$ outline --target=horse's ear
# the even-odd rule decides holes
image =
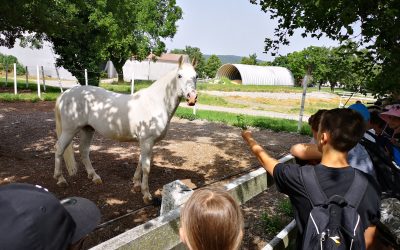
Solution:
[[[179,67],[180,69],[182,67],[183,61],[183,56],[180,56],[178,61]]]
[[[196,67],[198,62],[195,57],[194,57],[192,61],[192,65],[195,69]]]

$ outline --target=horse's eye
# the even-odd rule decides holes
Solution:
[[[180,74],[178,74],[178,78],[182,78],[182,75]]]
[[[196,74],[195,78],[198,79],[198,75]]]

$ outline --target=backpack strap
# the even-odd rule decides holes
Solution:
[[[300,168],[301,176],[302,181],[309,199],[313,206],[324,205],[328,199],[326,195],[323,191],[320,185],[313,166],[304,166]],[[357,170],[353,171],[355,173],[353,181],[349,189],[346,193],[344,197],[350,206],[351,206],[357,209],[363,198],[367,188],[368,184],[368,180]]]
[[[365,133],[367,133],[367,134],[375,139],[376,139],[377,135],[374,133],[368,130],[366,130]],[[363,138],[365,138],[364,136]]]
[[[345,195],[344,197],[350,206],[351,206],[357,209],[363,198],[369,183],[365,176],[359,171],[355,169],[355,173],[353,181],[349,189]]]
[[[313,166],[312,166],[307,165],[300,168],[301,178],[302,181],[305,188],[305,190],[308,196],[308,198],[313,206],[324,205],[327,199],[327,198],[320,185]]]

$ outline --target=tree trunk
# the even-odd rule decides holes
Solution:
[[[123,72],[122,68],[126,61],[127,60],[123,60],[116,58],[110,58],[110,59],[113,63],[118,75],[118,83],[123,83],[124,81]]]
[[[331,84],[330,82],[330,86],[331,92],[334,92],[334,90],[336,83],[332,82]]]

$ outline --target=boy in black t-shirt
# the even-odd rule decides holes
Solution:
[[[350,167],[347,161],[347,152],[354,147],[363,136],[366,128],[362,116],[355,111],[348,109],[334,109],[325,112],[320,122],[317,139],[318,148],[322,153],[322,159],[320,164],[315,166],[315,171],[322,189],[328,198],[335,194],[344,196],[352,183],[356,169]],[[241,134],[249,146],[252,152],[258,159],[267,172],[273,176],[278,189],[282,192],[288,195],[295,209],[296,213],[295,219],[299,230],[298,241],[298,246],[302,245],[302,234],[306,225],[312,207],[300,176],[300,166],[296,164],[290,164],[280,163],[275,159],[268,155],[260,145],[254,140],[250,131],[244,130]],[[369,185],[357,210],[360,216],[365,238],[367,249],[373,245],[376,229],[376,224],[379,220],[380,216],[380,191],[374,179],[360,171],[369,180]]]

